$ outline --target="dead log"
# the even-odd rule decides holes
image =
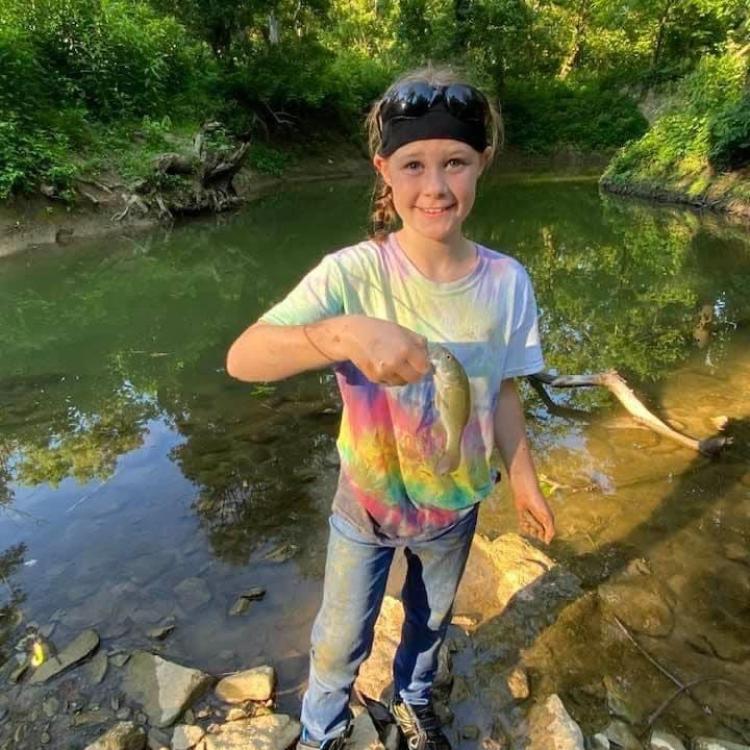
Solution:
[[[154,161],[154,167],[157,172],[162,174],[191,175],[195,173],[199,162],[194,157],[175,153],[166,153],[158,156]]]
[[[529,376],[530,382],[540,394],[544,393],[543,399],[547,404],[554,403],[543,386],[573,388],[599,386],[607,388],[614,395],[637,422],[649,428],[655,432],[684,446],[708,456],[716,455],[733,442],[731,437],[719,435],[700,440],[685,435],[677,431],[652,414],[629,387],[621,376],[615,370],[606,372],[584,375],[556,376],[545,371]]]

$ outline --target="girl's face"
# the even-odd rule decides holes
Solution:
[[[460,236],[462,224],[473,207],[477,180],[490,158],[492,151],[490,146],[481,154],[462,141],[446,139],[416,140],[401,147],[388,157],[375,155],[373,162],[387,184],[391,185],[395,209],[405,226],[429,239],[445,242]]]

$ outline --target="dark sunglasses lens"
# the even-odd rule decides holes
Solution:
[[[444,95],[447,108],[457,117],[464,120],[474,120],[483,121],[486,111],[486,101],[483,95],[475,89],[469,86],[463,85],[450,85],[445,91]]]
[[[426,113],[430,106],[434,95],[433,87],[426,83],[415,82],[401,85],[388,96],[381,111],[381,116],[384,122],[395,117],[418,117]]]

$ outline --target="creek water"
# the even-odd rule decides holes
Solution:
[[[281,706],[296,712],[306,671],[309,633],[321,592],[328,510],[336,475],[337,393],[329,372],[312,373],[272,385],[234,383],[224,372],[224,354],[235,336],[290,288],[325,253],[362,238],[370,185],[356,181],[311,185],[264,198],[238,214],[164,230],[23,253],[0,261],[0,571],[3,580],[2,651],[6,658],[29,625],[55,625],[50,639],[61,647],[85,628],[96,627],[108,649],[158,648],[164,657],[217,674],[265,663],[277,667]],[[551,393],[567,411],[552,413],[529,387],[523,390],[536,459],[558,521],[558,535],[548,552],[580,577],[586,592],[636,564],[661,586],[673,619],[668,633],[645,639],[685,681],[719,675],[727,681],[708,686],[701,699],[717,705],[711,717],[680,698],[664,714],[675,728],[740,738],[750,730],[750,695],[732,683],[750,684],[750,234],[714,216],[600,195],[593,177],[542,173],[492,177],[483,185],[467,230],[475,240],[518,257],[528,268],[537,292],[546,365],[566,374],[617,369],[653,410],[683,432],[703,438],[717,432],[717,419],[725,417],[734,442],[718,459],[707,459],[636,425],[613,398],[601,388]],[[558,692],[589,730],[612,712],[612,696],[601,687],[604,676],[615,679],[643,718],[674,689],[637,651],[605,649],[583,623],[558,642],[531,654],[533,689]],[[516,528],[507,488],[503,482],[482,507],[479,530],[492,537]],[[65,676],[46,688],[104,704],[120,687],[114,667],[98,687]],[[240,616],[228,613],[239,594],[253,586],[265,586],[266,597]],[[146,632],[171,615],[177,619],[174,633],[156,645]],[[24,688],[6,682],[0,690],[0,703],[11,709]]]

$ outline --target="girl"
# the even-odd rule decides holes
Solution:
[[[522,529],[549,543],[554,534],[553,516],[540,490],[527,443],[522,409],[513,378],[543,370],[533,290],[524,268],[511,257],[471,242],[461,229],[474,204],[476,183],[498,147],[501,119],[486,97],[449,70],[429,67],[399,78],[373,107],[367,119],[373,163],[377,173],[371,238],[326,256],[289,294],[233,343],[226,362],[229,374],[244,381],[268,381],[327,366],[334,368],[344,404],[338,446],[342,465],[332,510],[322,606],[313,626],[309,685],[303,701],[301,749],[341,750],[350,724],[349,696],[358,668],[370,652],[374,629],[395,548],[404,547],[408,569],[402,595],[406,619],[394,665],[394,696],[390,707],[412,750],[450,750],[429,699],[437,658],[474,533],[479,502],[490,493],[497,476],[489,461],[495,445],[505,465]],[[462,438],[462,460],[457,470],[445,476],[435,468],[445,440],[434,405],[434,387],[426,341],[441,342],[462,363],[471,384],[472,412]]]

